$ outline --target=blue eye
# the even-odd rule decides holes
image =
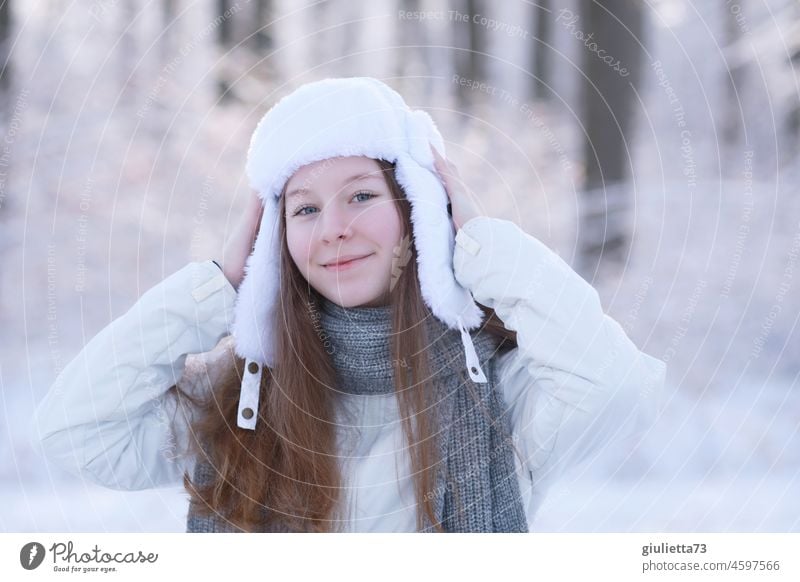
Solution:
[[[303,216],[308,214],[301,212],[306,209],[315,208],[312,206],[302,206],[294,212],[293,216],[299,216],[297,215]]]
[[[293,216],[306,216],[311,213],[302,212],[307,209],[313,209],[316,207],[309,205],[304,205],[299,208],[294,212]],[[368,191],[361,191],[354,194],[353,198],[361,196],[366,196],[368,197],[361,200],[366,201],[373,198],[378,196]]]
[[[358,196],[365,195],[369,197],[366,200],[376,197],[376,195],[370,192],[366,191],[361,191],[363,192],[359,192],[354,195],[354,198]]]

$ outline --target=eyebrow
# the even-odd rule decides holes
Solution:
[[[350,183],[364,181],[372,179],[378,179],[383,180],[382,175],[370,172],[368,173],[357,174],[349,177],[344,180],[345,185]],[[285,195],[287,199],[294,196],[301,196],[308,195],[311,191],[307,188],[300,187],[292,190]]]

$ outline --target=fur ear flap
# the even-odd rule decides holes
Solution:
[[[270,195],[265,201],[261,223],[253,251],[246,261],[245,276],[238,290],[235,308],[235,317],[232,331],[236,344],[236,353],[243,358],[262,362],[269,366],[275,365],[275,345],[271,332],[275,318],[275,311],[279,306],[280,272],[280,242],[278,238],[279,224],[279,199]]]
[[[454,241],[455,235],[451,220],[446,211],[447,194],[434,170],[425,168],[407,154],[401,154],[397,160],[395,175],[411,204],[412,236],[416,250],[420,285],[423,297],[435,316],[453,329],[459,328],[459,316],[467,329],[474,329],[483,322],[483,313],[474,301],[469,291],[461,286],[456,280],[453,265]]]
[[[445,152],[444,141],[433,120],[429,114],[422,110],[413,110],[408,117],[408,127],[407,131],[409,146],[409,152],[412,158],[420,165],[427,169],[434,171],[434,160],[433,155],[430,150],[431,143],[444,158]]]

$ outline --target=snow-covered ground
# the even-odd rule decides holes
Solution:
[[[653,28],[648,47],[686,112],[691,147],[689,157],[661,79],[650,69],[633,150],[633,252],[619,275],[594,281],[606,309],[645,352],[669,362],[667,385],[658,422],[635,442],[623,443],[569,473],[553,485],[532,526],[535,531],[800,531],[800,410],[797,263],[800,246],[800,159],[778,165],[785,137],[778,136],[781,120],[767,116],[770,92],[757,70],[741,96],[750,131],[733,144],[722,144],[715,128],[726,96],[719,44],[724,28],[713,12],[697,14],[687,1],[658,1],[662,24]],[[207,22],[207,11],[190,2],[168,45],[160,41],[157,14],[130,21],[132,38],[118,44],[121,4],[108,2],[92,19],[74,5],[55,18],[34,2],[22,7],[17,22],[22,33],[14,49],[18,126],[12,143],[13,163],[0,198],[0,245],[6,250],[0,284],[0,531],[183,531],[188,497],[180,488],[123,493],[100,488],[47,465],[28,444],[32,411],[60,370],[90,337],[129,307],[142,292],[188,261],[218,257],[223,239],[247,195],[243,162],[250,131],[273,97],[216,105],[216,78],[209,72],[217,56],[208,37],[196,37]],[[491,212],[516,221],[568,259],[574,258],[582,136],[571,114],[555,105],[537,105],[535,122],[504,101],[489,100],[469,118],[456,108],[446,64],[403,62],[407,79],[388,79],[421,105],[430,105],[466,180],[478,192],[492,193]],[[319,58],[308,43],[293,43],[276,59],[282,79],[246,85],[252,91],[313,79],[328,74],[392,75],[392,52],[312,69]],[[375,3],[370,23],[400,30],[389,0]],[[289,43],[310,20],[300,9],[276,41]],[[499,63],[492,82],[514,94],[522,83]],[[575,104],[567,74],[557,80],[567,103]],[[501,43],[493,48],[505,55],[519,54]],[[174,65],[169,74],[159,76],[166,63]],[[434,75],[424,83],[412,75]],[[370,42],[384,42],[374,30]],[[331,10],[325,18],[345,18]],[[581,56],[572,45],[569,59]],[[192,47],[180,60],[180,48]]]

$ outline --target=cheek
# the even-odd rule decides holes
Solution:
[[[362,227],[365,232],[369,232],[370,238],[381,243],[381,246],[390,250],[397,245],[402,233],[402,226],[400,216],[392,203],[383,207],[374,208],[375,212],[369,212],[364,214],[362,223]]]
[[[300,229],[288,227],[286,233],[288,250],[291,257],[301,272],[305,273],[308,269],[308,265],[310,252],[309,237]]]

